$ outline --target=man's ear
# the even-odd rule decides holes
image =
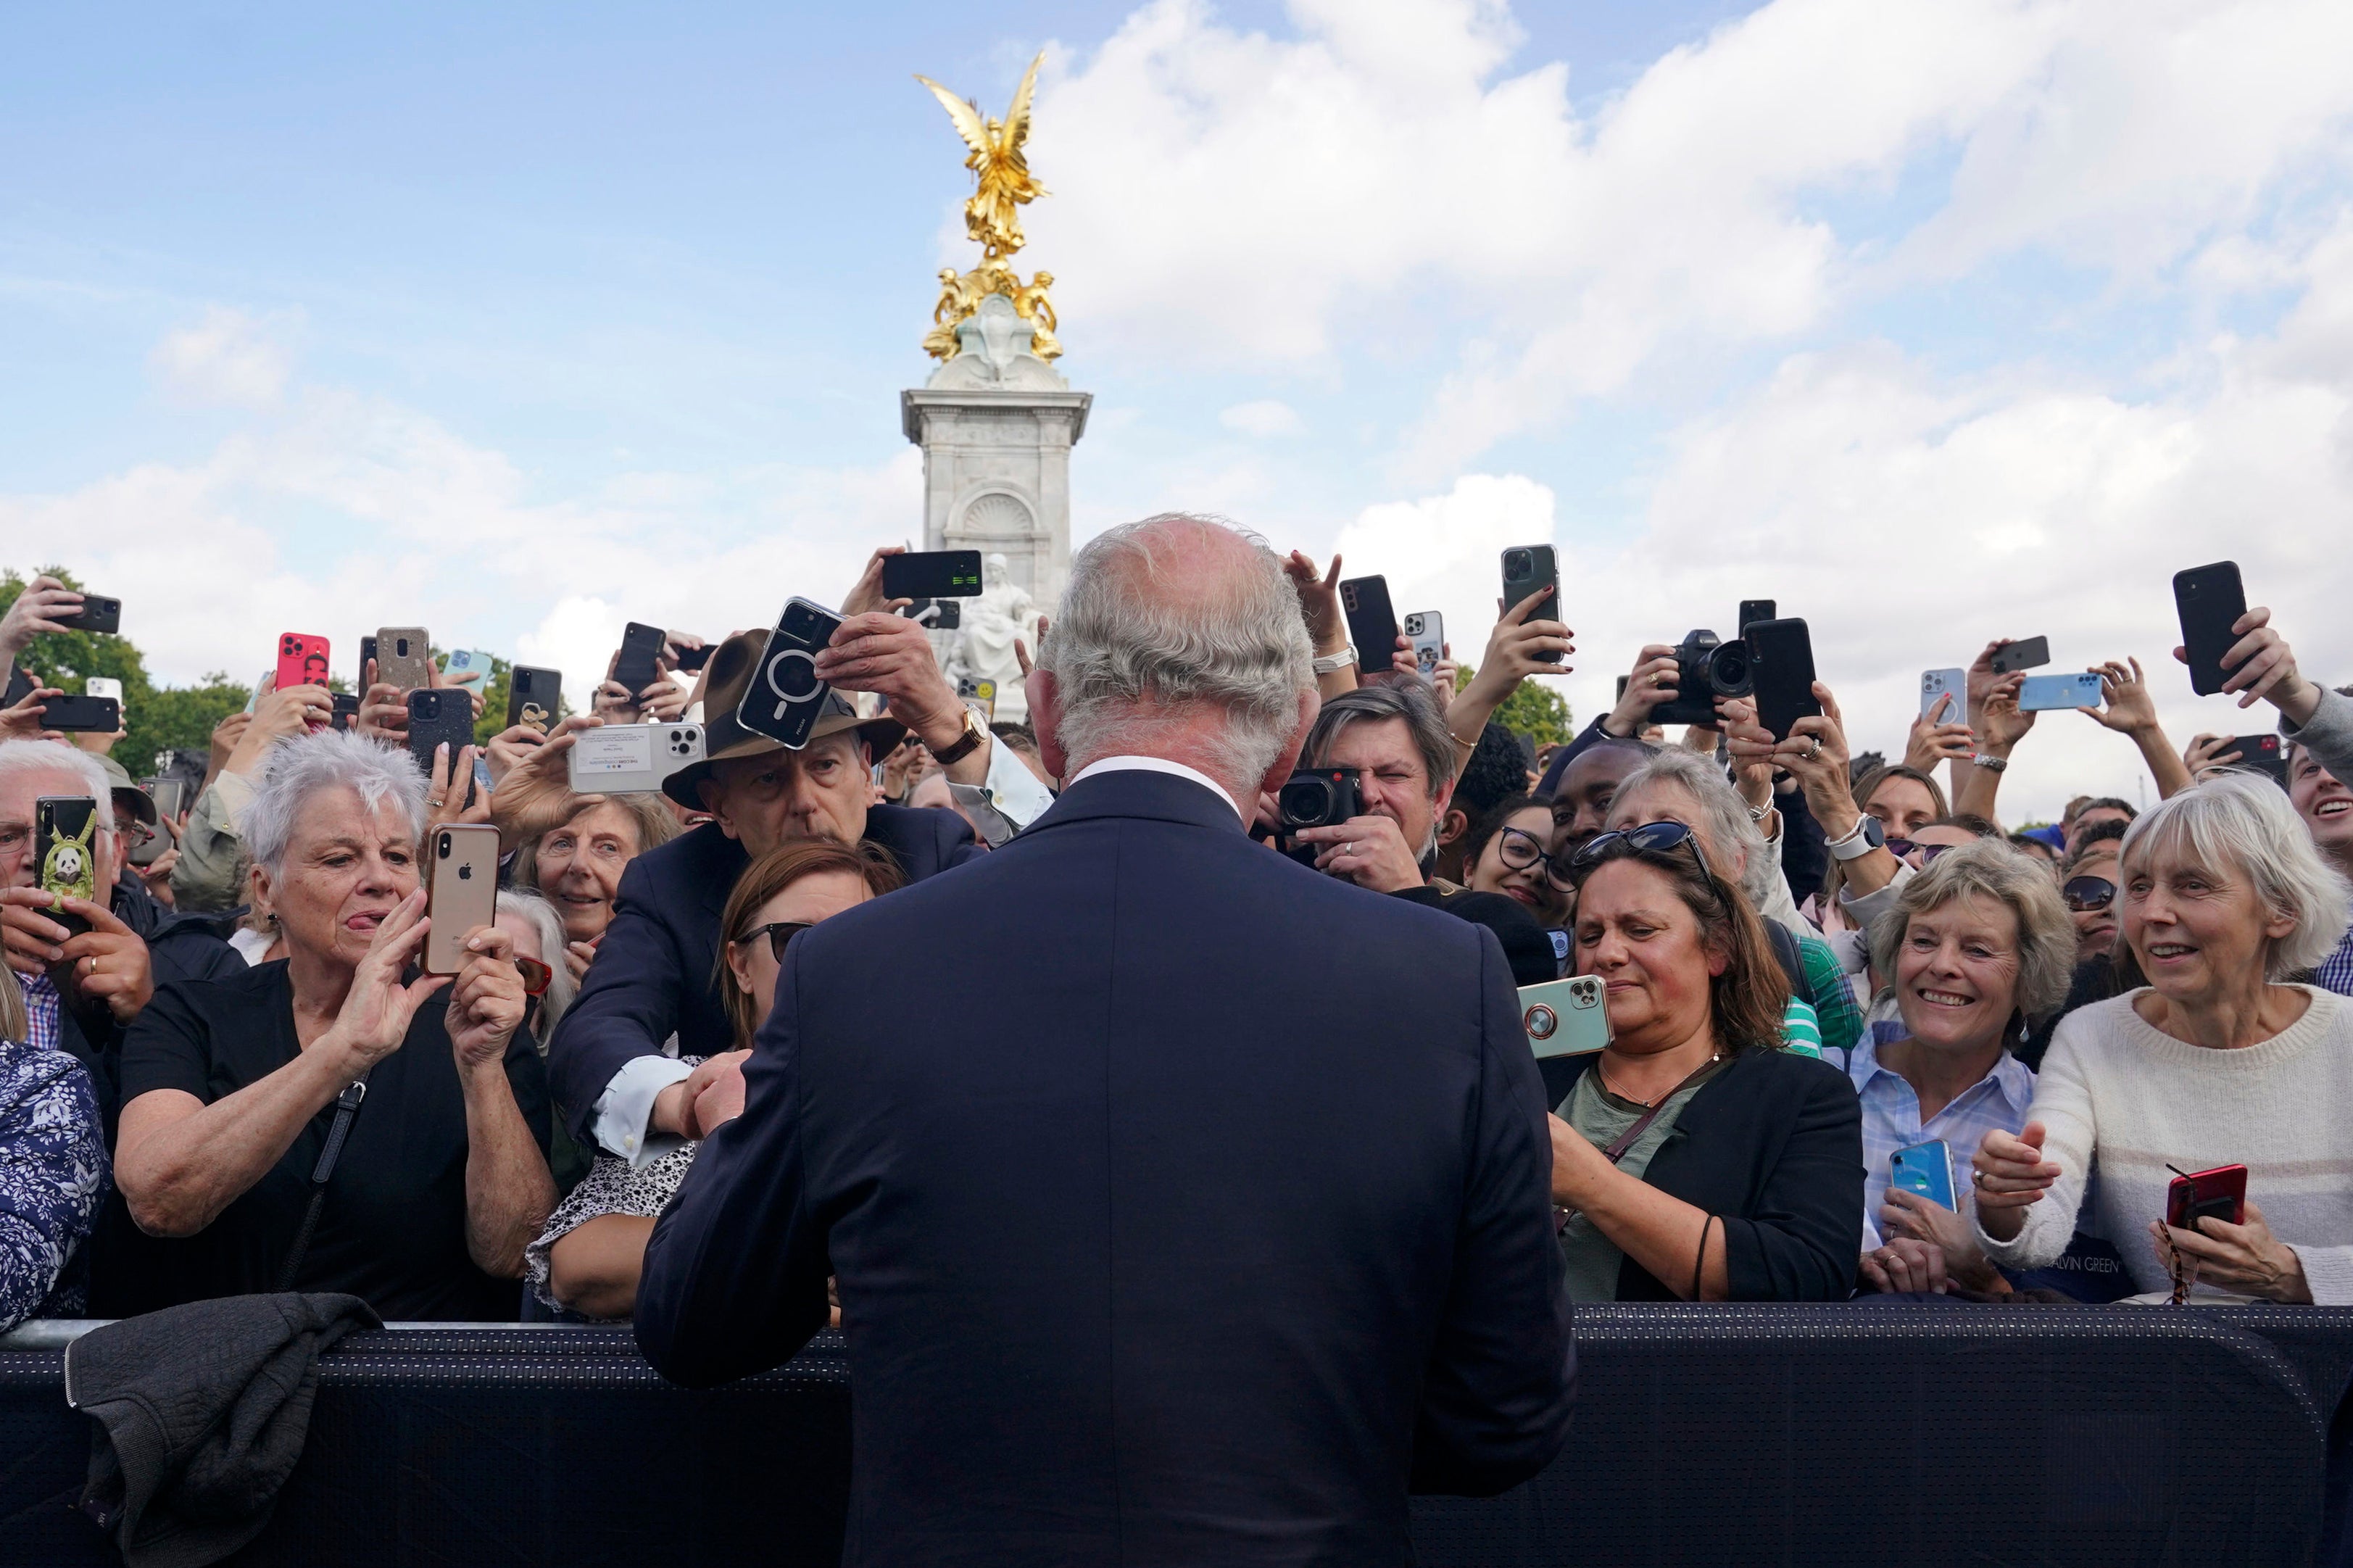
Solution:
[[[1256,788],[1260,793],[1277,794],[1297,766],[1306,742],[1320,713],[1322,697],[1314,687],[1303,689],[1299,696],[1296,721],[1282,752],[1271,768],[1258,782]]]
[[[702,808],[721,828],[723,835],[731,838],[740,837],[726,808],[728,797],[726,789],[714,779],[706,775],[696,782],[696,792],[702,804]]]
[[[1041,763],[1051,777],[1060,780],[1070,776],[1069,759],[1059,731],[1060,716],[1059,686],[1050,673],[1041,668],[1033,668],[1024,684],[1031,723],[1038,739]]]
[[[1465,834],[1471,825],[1467,815],[1450,801],[1443,810],[1439,821],[1438,840],[1441,846],[1451,846]]]

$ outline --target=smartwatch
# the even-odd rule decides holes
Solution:
[[[1856,827],[1838,840],[1826,842],[1825,847],[1833,858],[1842,862],[1857,859],[1883,846],[1885,841],[1884,830],[1879,819],[1867,814],[1861,815]]]

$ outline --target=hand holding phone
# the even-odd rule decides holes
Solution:
[[[2222,660],[2240,638],[2234,627],[2247,609],[2239,569],[2235,562],[2224,561],[2176,573],[2173,585],[2183,637],[2182,652],[2190,672],[2193,693],[2210,695],[2221,693],[2230,674]]]
[[[1338,586],[1343,611],[1357,652],[1359,679],[1394,671],[1399,630],[1384,577],[1376,575],[1342,581]]]
[[[285,632],[279,637],[273,683],[275,690],[287,690],[299,686],[314,686],[323,689],[329,685],[329,640],[321,635]]]
[[[1507,616],[1527,597],[1541,593],[1546,596],[1530,611],[1526,619],[1558,622],[1563,619],[1559,599],[1556,557],[1553,547],[1549,544],[1506,548],[1502,553],[1502,610]],[[1531,657],[1542,662],[1558,664],[1563,656],[1558,650],[1538,650]]]

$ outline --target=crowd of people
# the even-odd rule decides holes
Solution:
[[[1503,607],[1471,679],[1424,675],[1402,637],[1388,668],[1351,646],[1334,563],[1280,562],[1313,661],[1297,717],[1296,767],[1352,780],[1358,805],[1345,820],[1286,829],[1273,788],[1234,803],[1271,863],[1479,928],[1519,988],[1586,975],[1603,983],[1609,1039],[1551,1083],[1549,1204],[1571,1300],[2353,1301],[2353,1137],[2325,1109],[2353,1097],[2353,697],[2307,678],[2265,610],[2241,618],[2226,691],[2277,712],[2285,787],[2203,734],[2178,752],[2157,722],[2150,672],[2131,658],[2101,665],[2097,722],[2135,740],[2162,799],[2079,798],[2049,827],[2003,826],[2003,772],[2039,721],[1988,643],[1955,700],[1921,716],[1886,762],[1856,751],[1833,692],[1778,735],[1746,698],[1716,698],[1715,721],[1669,736],[1651,718],[1679,695],[1675,648],[1640,648],[1615,708],[1535,760],[1495,718],[1519,685],[1566,672],[1575,635],[1545,594]],[[369,668],[345,723],[324,684],[269,690],[221,726],[185,810],[160,813],[107,734],[46,731],[41,687],[0,718],[0,1328],[32,1316],[121,1317],[182,1302],[290,1288],[356,1293],[390,1321],[627,1320],[636,1312],[649,1240],[713,1131],[739,1116],[795,942],[835,916],[1020,849],[1096,744],[1079,712],[1032,700],[1040,724],[988,724],[944,676],[924,628],[881,594],[882,550],[850,590],[815,673],[831,688],[807,744],[793,749],[737,720],[769,634],[670,635],[648,689],[601,683],[587,713],[510,727],[477,748],[411,761],[406,693]],[[456,973],[425,973],[431,834],[448,824],[494,827],[501,868],[493,920],[462,935]],[[703,726],[704,754],[644,794],[577,794],[566,754],[600,726],[685,719]],[[53,897],[36,861],[37,802],[93,802],[96,898]],[[1178,708],[1271,701],[1165,672],[1240,653],[1176,647],[1141,675],[1103,654],[1089,676]],[[0,675],[80,606],[80,595],[39,576],[0,618]],[[2178,1177],[2243,1165],[2243,1207],[2179,1212]],[[876,994],[867,1049],[955,1017],[905,1018]],[[1022,662],[1055,668],[1057,625],[1062,606]],[[828,1310],[855,1325],[862,1303],[846,1285]]]

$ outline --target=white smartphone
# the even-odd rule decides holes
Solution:
[[[1598,976],[1583,975],[1518,988],[1525,1026],[1532,1051],[1538,1058],[1594,1053],[1605,1048],[1611,1037],[1606,1005],[1605,983]]]
[[[1442,615],[1438,611],[1409,613],[1404,616],[1402,629],[1410,643],[1419,671],[1427,679],[1435,679],[1438,665],[1444,656],[1445,638]]]
[[[122,696],[122,684],[119,679],[91,676],[85,679],[84,687],[85,695],[97,698],[111,698],[120,703]]]
[[[1952,700],[1939,719],[1938,722],[1967,723],[1967,678],[1965,669],[1957,668],[1926,670],[1922,675],[1920,713],[1924,718],[1934,712],[1940,699],[1949,695]]]
[[[608,725],[580,731],[567,758],[569,784],[575,792],[586,794],[645,793],[658,791],[666,778],[705,757],[704,728],[696,722],[676,722]]]

